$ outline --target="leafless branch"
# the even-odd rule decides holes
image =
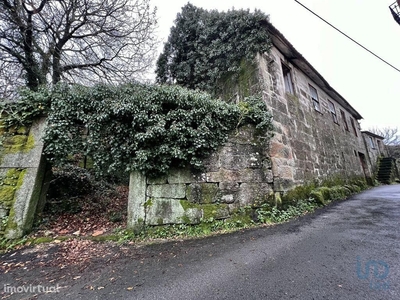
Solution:
[[[60,0],[56,1],[46,0],[0,0],[0,62],[14,63],[13,69],[5,70],[0,74],[4,79],[19,76],[18,82],[25,80],[28,87],[33,88],[46,82],[56,83],[61,80],[83,83],[108,82],[115,83],[138,79],[150,67],[153,60],[157,42],[154,36],[154,31],[156,27],[156,11],[151,9],[148,0]],[[20,72],[15,72],[17,65]]]

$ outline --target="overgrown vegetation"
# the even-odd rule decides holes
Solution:
[[[99,85],[92,87],[59,85],[50,90],[43,88],[36,92],[22,88],[18,102],[0,103],[0,111],[3,119],[0,127],[3,131],[12,128],[29,126],[37,117],[47,115],[48,127],[45,138],[46,147],[45,152],[52,163],[57,167],[70,163],[72,158],[77,156],[89,158],[92,166],[97,173],[101,175],[123,173],[133,170],[138,170],[151,176],[158,176],[166,173],[171,165],[201,167],[203,158],[213,151],[226,140],[229,132],[245,124],[253,124],[268,137],[272,131],[271,116],[260,96],[247,96],[236,105],[213,99],[207,94],[175,86],[162,86],[133,83],[120,86]]]
[[[361,191],[367,188],[367,184],[364,177],[358,176],[350,178],[344,178],[339,176],[337,177],[333,177],[323,180],[320,182],[316,181],[295,187],[284,194],[282,198],[282,207],[285,208],[291,205],[295,205],[300,200],[312,198],[317,202],[324,205],[327,201],[334,200],[343,199],[350,195]]]
[[[81,86],[57,86],[51,94],[51,108],[48,118],[48,127],[45,138],[45,152],[53,164],[60,165],[67,163],[68,158],[77,154],[91,157],[94,169],[100,174],[122,170],[138,170],[149,176],[158,176],[166,173],[170,166],[190,166],[201,169],[203,159],[226,140],[229,132],[246,123],[252,123],[259,129],[268,133],[271,128],[271,117],[262,101],[254,97],[245,98],[240,106],[235,105],[212,99],[208,94],[192,91],[176,86],[163,86],[136,84],[115,87],[102,85],[90,88]]]
[[[345,182],[339,178],[333,178],[320,183],[311,183],[307,185],[298,187],[285,195],[283,204],[278,206],[267,203],[262,203],[257,206],[247,206],[239,208],[231,218],[219,220],[211,219],[205,219],[198,225],[176,224],[157,226],[147,226],[139,233],[125,229],[126,215],[126,200],[104,187],[97,187],[97,196],[88,198],[84,196],[72,197],[73,201],[66,201],[72,206],[59,207],[55,201],[48,206],[44,222],[40,223],[39,231],[19,240],[11,241],[4,239],[0,239],[0,250],[5,250],[26,245],[33,245],[40,242],[60,241],[77,237],[72,232],[79,229],[80,239],[89,239],[95,241],[141,242],[151,241],[157,239],[203,237],[208,235],[225,233],[242,229],[285,222],[313,211],[328,204],[333,201],[342,200],[355,193],[367,188],[365,181],[359,178],[354,178]],[[106,223],[114,225],[108,228],[115,228],[112,232],[108,230],[98,236],[90,234],[94,231],[107,227]],[[55,217],[58,221],[51,226],[51,219],[45,219],[51,216]],[[113,205],[112,214],[105,210],[111,204]],[[90,222],[90,218],[102,221],[97,224]],[[53,235],[43,237],[43,233],[51,231]],[[68,225],[69,230],[61,226],[63,222]],[[106,198],[117,197],[107,202]],[[81,209],[85,204],[87,209]],[[124,193],[128,193],[125,188]],[[85,235],[86,230],[89,234]]]
[[[243,71],[243,61],[252,62],[257,53],[263,53],[269,51],[271,44],[263,24],[268,20],[268,16],[259,10],[252,12],[248,10],[230,10],[226,12],[219,12],[215,10],[208,11],[188,3],[182,8],[182,12],[177,15],[174,28],[172,27],[168,41],[164,46],[164,50],[157,62],[157,82],[162,83],[175,83],[193,89],[199,89],[220,96],[226,80],[237,82]]]

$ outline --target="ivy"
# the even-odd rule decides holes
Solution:
[[[196,168],[202,168],[202,159],[218,148],[228,138],[228,133],[237,127],[247,123],[253,123],[258,128],[268,131],[271,126],[271,118],[264,103],[256,97],[250,97],[240,104],[247,109],[245,111],[236,105],[213,99],[208,94],[190,90],[177,86],[144,85],[135,83],[116,87],[101,85],[90,87],[62,85],[55,87],[51,95],[51,108],[48,119],[48,127],[45,137],[45,152],[55,165],[62,165],[68,163],[68,157],[78,154],[90,156],[93,160],[94,167],[100,174],[120,170],[138,170],[150,176],[157,176],[167,173],[170,167],[190,166]]]
[[[27,88],[21,89],[19,92],[19,96],[18,101],[4,101],[0,102],[0,114],[2,123],[1,126],[5,128],[9,128],[13,126],[23,126],[30,125],[34,119],[47,114],[50,106],[51,91],[43,87],[37,91],[33,91]]]
[[[271,43],[264,25],[268,19],[267,15],[258,10],[251,12],[247,10],[231,10],[227,12],[219,12],[215,10],[208,11],[188,3],[176,17],[175,26],[171,28],[170,36],[157,62],[157,82],[162,83],[175,83],[191,89],[199,89],[210,93],[215,96],[220,96],[227,78],[239,79],[242,68],[241,64],[245,61],[252,62],[257,53],[263,53],[269,51]]]

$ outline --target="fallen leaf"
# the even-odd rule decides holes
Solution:
[[[102,230],[95,230],[97,231],[93,231],[95,232],[91,235],[95,237],[96,236],[98,236],[104,233],[104,231]]]

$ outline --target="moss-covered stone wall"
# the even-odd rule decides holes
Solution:
[[[20,237],[31,229],[34,215],[42,184],[44,163],[42,156],[43,145],[41,138],[44,131],[44,119],[38,120],[30,127],[23,126],[7,128],[2,124],[0,118],[0,237],[4,236],[11,239]]]
[[[372,169],[357,120],[350,110],[345,106],[336,101],[326,92],[327,88],[323,86],[323,81],[315,82],[306,74],[301,71],[295,64],[276,48],[274,46],[268,56],[258,56],[260,77],[264,84],[264,99],[273,116],[275,133],[271,141],[270,153],[274,178],[274,187],[275,191],[285,192],[299,185],[315,180],[323,181],[325,179],[333,177],[351,178],[355,176],[372,177]],[[282,65],[284,64],[290,70],[292,89],[291,93],[286,91]],[[316,108],[310,93],[310,86],[316,88],[320,107]]]
[[[195,224],[205,221],[230,218],[239,208],[268,201],[273,201],[273,195],[272,182],[273,178],[270,161],[268,154],[268,138],[259,135],[252,126],[241,127],[237,132],[232,133],[227,143],[205,160],[203,172],[197,172],[187,169],[177,169],[170,172],[167,177],[152,179],[136,173],[131,174],[128,214],[128,226],[133,228],[142,225],[180,224],[178,223]]]

